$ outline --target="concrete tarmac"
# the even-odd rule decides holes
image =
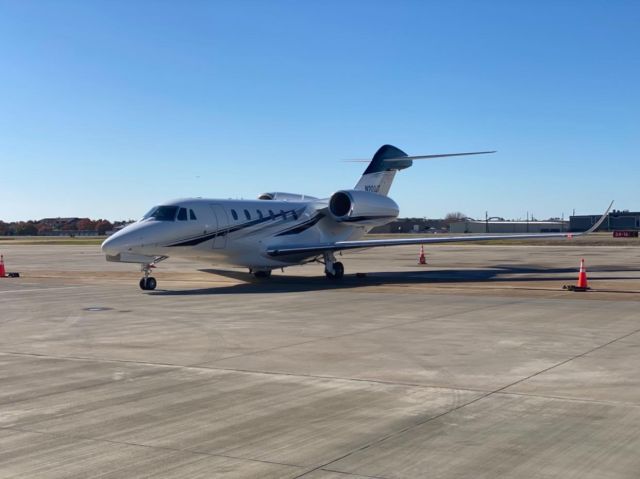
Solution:
[[[325,280],[319,263],[287,269],[268,280],[252,280],[245,272],[220,270],[205,264],[171,258],[157,267],[158,290],[140,291],[137,265],[106,263],[97,246],[0,245],[9,271],[20,271],[20,279],[0,279],[0,478],[213,478],[305,478],[309,479],[376,478],[638,478],[640,474],[640,250],[635,246],[583,246],[577,240],[573,246],[502,246],[442,245],[427,248],[427,265],[417,265],[419,247],[382,248],[343,255],[347,277],[339,283]],[[580,257],[586,259],[592,291],[584,293],[563,292],[562,285],[575,283]]]

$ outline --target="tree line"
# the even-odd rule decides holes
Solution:
[[[111,222],[104,219],[93,220],[88,218],[52,218],[50,219],[9,222],[0,221],[0,236],[44,236],[56,234],[66,233],[70,235],[81,231],[88,232],[93,232],[98,235],[104,235],[108,232],[130,222],[123,221]]]

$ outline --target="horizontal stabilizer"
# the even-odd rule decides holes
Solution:
[[[466,152],[460,153],[436,154],[429,155],[409,156],[405,156],[394,158],[387,158],[384,160],[388,162],[401,161],[412,160],[429,159],[433,159],[447,157],[464,156],[496,153],[496,149],[492,151]],[[369,162],[372,160],[366,159],[346,159],[345,162]]]

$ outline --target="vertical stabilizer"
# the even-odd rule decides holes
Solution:
[[[389,191],[395,175],[398,170],[410,167],[412,164],[412,160],[408,158],[404,161],[403,158],[408,156],[405,152],[391,145],[384,145],[376,152],[360,180],[355,187],[356,190],[361,190],[375,193],[386,196]]]

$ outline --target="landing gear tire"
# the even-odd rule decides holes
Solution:
[[[151,277],[143,277],[142,279],[141,277],[139,284],[141,289],[146,291],[147,290],[153,290],[157,287],[157,282],[155,278]]]
[[[270,270],[261,270],[253,272],[253,274],[255,278],[263,279],[270,278],[272,273],[272,271]]]
[[[139,283],[140,288],[145,291],[154,290],[157,285],[156,279],[150,276],[151,273],[154,267],[155,269],[155,264],[168,258],[169,257],[162,256],[155,257],[151,263],[141,263],[141,272],[145,275],[141,279]]]
[[[327,270],[325,272],[327,278],[332,279],[339,279],[343,278],[344,274],[344,267],[342,263],[340,262],[336,262],[334,263],[333,264],[333,273]]]

